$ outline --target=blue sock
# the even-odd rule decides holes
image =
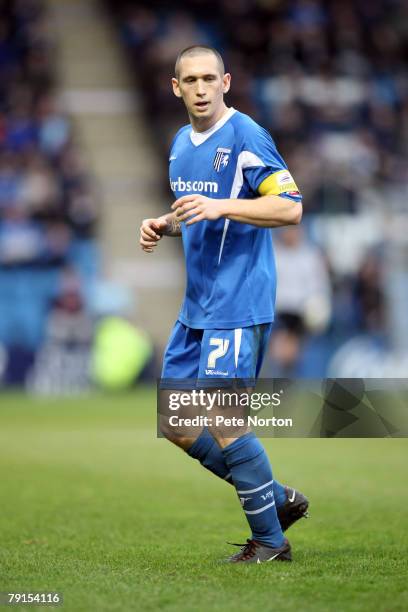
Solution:
[[[227,466],[231,471],[233,482],[238,494],[252,532],[252,539],[273,547],[278,547],[283,544],[284,538],[277,515],[272,487],[273,479],[269,459],[262,445],[253,433],[247,433],[222,450]]]
[[[224,457],[220,448],[207,428],[204,429],[187,452],[190,456],[200,461],[201,465],[223,479],[232,484],[231,474],[225,462]]]
[[[278,508],[283,505],[286,501],[287,499],[286,488],[282,484],[275,480],[273,482],[273,493],[275,501],[276,507]]]
[[[201,465],[230,484],[233,484],[230,470],[228,468],[222,451],[206,427],[202,432],[187,452],[190,456],[200,461]],[[273,494],[277,508],[285,503],[287,498],[285,487],[274,479],[273,484]]]

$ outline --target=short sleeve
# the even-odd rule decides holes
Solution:
[[[298,188],[283,159],[279,153],[272,138],[267,131],[259,126],[257,126],[246,134],[243,147],[244,147],[245,158],[248,160],[244,168],[244,177],[252,191],[260,195],[277,195],[299,201],[302,199]]]

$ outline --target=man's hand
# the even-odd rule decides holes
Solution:
[[[149,253],[153,252],[155,247],[162,236],[164,231],[167,227],[168,223],[162,218],[154,218],[152,219],[147,219],[143,220],[140,229],[140,241],[139,243],[143,251]]]
[[[177,220],[181,222],[187,219],[186,224],[188,226],[203,220],[216,220],[223,216],[223,200],[219,199],[213,199],[197,194],[184,196],[175,201],[171,208],[176,212]]]

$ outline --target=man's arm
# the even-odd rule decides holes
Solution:
[[[223,216],[228,219],[261,227],[275,227],[300,224],[302,216],[302,206],[301,202],[294,202],[293,200],[275,195],[266,195],[253,200],[247,200],[233,199],[223,200],[224,204],[222,206],[223,212]]]
[[[204,196],[194,195],[180,197],[172,206],[173,210],[177,213],[178,222],[186,221],[186,225],[191,225],[203,220],[215,220],[223,217],[228,219],[261,227],[275,227],[300,224],[302,216],[302,204],[287,198],[274,195],[266,195],[252,200],[236,199],[211,199]]]

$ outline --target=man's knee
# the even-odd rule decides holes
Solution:
[[[250,428],[247,424],[234,427],[223,426],[217,427],[208,427],[211,434],[221,448],[224,448],[233,442],[237,439],[250,432]]]
[[[161,435],[174,444],[186,450],[192,445],[203,430],[203,426],[198,423],[194,423],[197,414],[197,407],[192,404],[185,406],[184,405],[178,406],[176,412],[174,407],[171,407],[170,399],[174,391],[165,390],[161,390],[159,397],[159,428]],[[185,390],[185,395],[189,392]]]
[[[189,432],[190,436],[185,432],[181,431],[176,428],[169,425],[168,419],[160,419],[159,426],[159,430],[161,435],[169,441],[184,450],[188,450],[192,445],[194,443],[200,432],[195,436]]]

